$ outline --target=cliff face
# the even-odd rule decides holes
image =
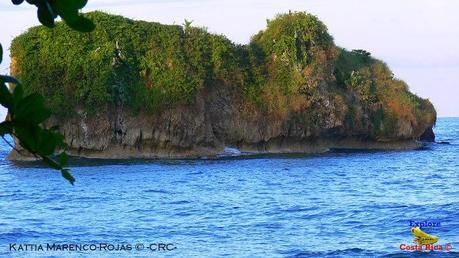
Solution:
[[[89,157],[109,158],[198,157],[222,153],[226,145],[246,151],[269,153],[285,153],[292,152],[317,153],[333,148],[364,148],[401,149],[418,147],[416,140],[427,137],[436,119],[435,110],[430,102],[413,95],[403,81],[395,79],[385,64],[372,58],[369,53],[361,50],[350,52],[335,46],[324,25],[313,16],[302,13],[283,15],[268,23],[268,28],[254,36],[250,45],[238,47],[223,37],[210,34],[201,29],[185,26],[185,28],[133,21],[100,13],[92,13],[92,18],[98,26],[96,31],[88,35],[76,35],[59,26],[53,32],[37,26],[14,40],[12,50],[15,65],[12,69],[30,91],[44,94],[55,111],[54,117],[46,125],[59,125],[66,138],[71,154]],[[63,50],[62,45],[73,46]]]
[[[60,124],[73,155],[102,158],[127,158],[131,157],[150,158],[158,157],[163,158],[194,157],[217,155],[223,153],[225,146],[235,147],[243,151],[262,153],[315,153],[324,152],[331,148],[408,149],[419,147],[413,140],[430,126],[424,125],[417,128],[403,121],[399,123],[393,137],[389,139],[379,140],[369,138],[368,133],[371,128],[371,121],[366,121],[364,126],[353,129],[346,127],[345,117],[338,114],[336,104],[331,101],[327,102],[324,116],[315,123],[300,120],[302,115],[295,113],[286,118],[272,118],[261,112],[246,113],[237,92],[233,92],[230,87],[221,84],[210,86],[197,94],[194,104],[177,107],[164,111],[157,115],[143,114],[134,115],[129,111],[108,107],[95,115],[89,116],[82,111],[70,119],[50,121],[50,124]]]

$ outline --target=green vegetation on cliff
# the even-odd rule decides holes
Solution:
[[[241,112],[263,112],[273,119],[284,119],[288,117],[320,127],[324,117],[342,117],[344,128],[361,128],[353,132],[372,132],[369,136],[382,139],[393,136],[402,123],[408,123],[416,130],[425,130],[424,125],[433,123],[437,117],[431,103],[412,94],[404,82],[394,78],[392,73],[384,63],[371,57],[370,53],[362,50],[347,51],[336,46],[325,25],[314,16],[300,12],[281,15],[268,22],[267,29],[256,34],[248,45],[236,45],[223,36],[208,33],[205,29],[193,27],[187,22],[183,27],[133,20],[98,12],[85,15],[96,24],[96,30],[87,34],[78,34],[59,22],[53,30],[42,26],[32,28],[14,40],[11,49],[13,59],[12,72],[27,86],[26,90],[44,95],[57,116],[71,116],[78,108],[90,113],[106,106],[128,106],[132,111],[155,114],[173,106],[192,103],[197,92],[220,83],[233,88],[239,93],[245,108]]]
[[[91,112],[108,103],[122,103],[137,109],[145,109],[152,111],[175,104],[192,101],[194,93],[203,87],[206,82],[219,79],[231,83],[244,81],[239,65],[244,55],[242,47],[236,46],[224,37],[207,33],[204,29],[192,27],[171,26],[131,20],[118,16],[112,16],[97,11],[86,16],[96,23],[96,28],[91,34],[78,34],[60,22],[53,30],[41,26],[32,28],[26,33],[14,39],[11,50],[14,60],[12,70],[28,87],[28,91],[41,93],[46,96],[52,109],[63,114],[68,114],[76,107],[83,107]]]

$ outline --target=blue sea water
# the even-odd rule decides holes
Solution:
[[[416,151],[338,152],[312,156],[292,155],[233,157],[205,160],[149,161],[101,161],[73,160],[71,170],[77,181],[73,188],[59,174],[37,164],[19,164],[4,160],[9,150],[5,145],[1,145],[0,178],[0,255],[6,257],[149,257],[382,257],[459,257],[459,118],[441,118],[435,129],[438,141],[448,141],[451,145],[435,144]],[[426,228],[425,231],[440,237],[439,244],[451,244],[454,252],[409,252],[400,250],[401,243],[410,244],[414,241],[410,231],[410,220],[434,220],[442,222],[438,228]],[[132,245],[132,251],[46,251],[47,244],[98,244],[102,243]],[[10,251],[10,244],[43,244],[45,251]],[[173,244],[173,251],[155,251],[147,248],[154,243]]]

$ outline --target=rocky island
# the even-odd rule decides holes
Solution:
[[[325,25],[315,16],[300,12],[285,14],[268,21],[267,28],[253,36],[248,45],[237,45],[221,35],[212,34],[187,22],[182,26],[133,20],[100,12],[86,14],[97,26],[94,32],[86,34],[77,33],[60,23],[52,31],[42,26],[34,27],[14,39],[11,48],[12,63],[10,72],[20,79],[28,93],[37,92],[44,96],[54,115],[44,126],[58,126],[65,137],[70,155],[94,158],[175,158],[212,156],[223,153],[226,146],[244,151],[259,153],[318,153],[337,148],[382,149],[411,149],[419,147],[419,141],[432,141],[434,137],[432,129],[436,121],[436,112],[432,104],[410,92],[406,83],[396,78],[385,63],[372,57],[370,53],[363,50],[350,51],[336,46]],[[21,159],[20,155],[12,151],[10,159]]]

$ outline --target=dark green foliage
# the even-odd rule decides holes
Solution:
[[[265,63],[267,63],[270,76],[274,83],[277,84],[284,89],[285,93],[289,95],[297,93],[302,85],[308,84],[307,80],[312,79],[316,81],[328,80],[327,63],[334,62],[333,50],[334,48],[333,38],[329,35],[326,27],[318,18],[312,15],[300,12],[293,13],[277,16],[276,19],[268,21],[268,26],[266,30],[262,31],[253,38],[252,43],[258,45],[266,55]],[[317,85],[309,85],[309,89]]]
[[[45,164],[54,169],[61,171],[62,176],[73,185],[75,180],[66,167],[68,158],[66,152],[61,152],[56,160],[53,156],[56,151],[63,150],[66,146],[63,135],[55,128],[47,129],[40,125],[51,116],[51,112],[45,105],[44,97],[37,93],[25,94],[22,86],[14,77],[8,76],[0,76],[0,104],[8,109],[8,119],[0,124],[0,135],[11,147],[16,148],[3,137],[7,134],[13,135],[23,150],[15,150],[19,152],[24,150],[38,158],[41,158]],[[59,16],[71,27],[76,30],[83,32],[88,32],[94,30],[94,24],[89,20],[79,14],[79,9],[83,8],[86,4],[88,0],[27,0],[28,3],[37,6],[37,17],[43,25],[50,27],[54,27],[54,20]],[[23,0],[12,0],[13,4],[18,5],[23,3]],[[0,44],[0,64],[3,56],[3,50]],[[6,84],[7,83],[14,87],[11,93]],[[65,98],[60,98],[64,102]]]
[[[27,92],[37,92],[45,96],[52,110],[59,116],[72,115],[76,107],[84,108],[87,112],[93,112],[108,104],[125,104],[135,111],[156,112],[174,105],[190,103],[194,100],[195,93],[207,85],[218,83],[237,86],[248,100],[267,111],[270,106],[283,105],[282,109],[286,110],[286,101],[277,98],[279,94],[292,96],[301,91],[306,94],[314,91],[320,81],[332,81],[332,69],[335,56],[335,49],[332,38],[327,32],[327,27],[314,16],[303,13],[296,13],[279,16],[268,24],[268,29],[256,35],[248,46],[236,45],[223,36],[210,34],[201,28],[192,27],[190,22],[186,20],[184,26],[171,26],[132,20],[99,12],[86,14],[97,26],[90,34],[79,34],[58,23],[53,30],[37,26],[14,40],[11,48],[14,61],[13,71],[27,86]]]
[[[15,60],[13,69],[16,75],[27,86],[27,92],[37,92],[45,96],[51,108],[60,116],[71,115],[75,107],[83,107],[89,112],[93,112],[108,103],[125,104],[134,110],[152,112],[177,104],[193,102],[195,92],[211,81],[222,81],[226,83],[240,85],[245,83],[249,63],[242,64],[241,59],[245,57],[244,47],[235,45],[223,36],[209,34],[204,29],[188,26],[169,26],[139,21],[134,21],[118,16],[113,16],[98,12],[94,12],[87,15],[98,27],[90,34],[79,34],[58,22],[52,31],[44,27],[35,27],[14,40],[12,46],[12,56]]]
[[[346,83],[345,83],[350,77],[353,71],[357,71],[372,64],[375,60],[371,56],[369,52],[362,50],[354,50],[350,52],[344,49],[340,49],[340,50],[336,64],[334,73],[338,84],[345,87]]]
[[[59,155],[59,159],[51,158],[56,150],[65,148],[64,137],[54,129],[47,129],[40,126],[41,123],[48,119],[51,113],[45,106],[43,97],[36,93],[28,95],[24,95],[23,89],[21,84],[17,84],[17,82],[14,78],[6,76],[0,76],[0,103],[6,108],[8,108],[9,116],[9,120],[0,123],[0,136],[7,141],[4,136],[8,134],[12,135],[19,140],[19,144],[25,150],[17,150],[18,152],[27,151],[35,156],[40,158],[49,166],[54,169],[61,171],[66,179],[72,184],[76,181],[71,175],[68,170],[64,168],[67,163],[67,156],[64,151]],[[12,93],[6,85],[6,84],[7,82],[16,84]]]
[[[27,0],[27,4],[28,3],[37,7],[37,15],[40,22],[44,25],[50,28],[54,27],[55,23],[55,19],[59,16],[65,21],[68,26],[75,30],[82,32],[88,32],[94,30],[94,25],[91,21],[80,14],[79,11],[82,8],[87,4],[87,0]],[[16,5],[22,4],[25,1],[21,0],[12,0],[12,3]]]

